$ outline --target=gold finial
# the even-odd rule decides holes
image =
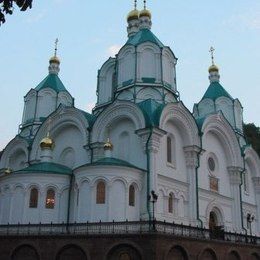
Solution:
[[[210,66],[208,72],[209,70],[209,73],[215,72],[219,72],[219,68],[215,65],[214,58],[214,54],[215,50],[214,47],[211,47],[209,51],[211,54],[212,65]]]
[[[55,41],[55,44],[54,55],[55,56],[51,57],[49,62],[51,63],[55,63],[60,64],[60,61],[58,57],[57,58],[58,43],[58,37]]]
[[[135,0],[134,3],[134,10],[137,10],[137,0]]]
[[[146,11],[146,0],[144,0],[144,8]]]
[[[214,47],[211,47],[209,51],[211,54],[212,65],[215,65],[214,60],[214,51],[215,51]]]
[[[144,2],[144,9],[140,12],[139,17],[143,17],[144,16],[149,17],[150,20],[152,16],[151,13],[147,8],[147,1],[146,0],[142,1]]]

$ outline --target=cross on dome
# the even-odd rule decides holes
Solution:
[[[209,51],[211,54],[212,65],[214,65],[214,51],[215,51],[214,47],[211,47]]]

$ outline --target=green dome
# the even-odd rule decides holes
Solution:
[[[222,97],[226,97],[233,100],[232,96],[226,91],[220,83],[216,82],[212,82],[208,88],[202,99],[211,99],[215,101],[217,98]]]
[[[58,76],[59,75],[54,74],[50,74],[34,89],[37,91],[39,91],[46,88],[50,88],[54,90],[54,91],[58,93],[61,92],[68,92],[62,82]]]

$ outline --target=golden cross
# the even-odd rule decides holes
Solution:
[[[146,9],[146,0],[144,0],[144,9]]]
[[[56,38],[55,43],[55,50],[54,55],[56,58],[57,53],[58,39],[59,38]]]
[[[211,54],[212,65],[214,65],[214,52],[215,50],[212,46],[209,51]]]
[[[135,0],[134,3],[134,8],[136,11],[137,7],[137,0]]]

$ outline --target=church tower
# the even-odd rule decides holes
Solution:
[[[22,123],[20,126],[21,131],[20,135],[27,138],[32,138],[39,127],[45,119],[61,105],[68,107],[74,106],[74,100],[63,84],[58,75],[60,71],[60,60],[57,56],[57,48],[58,38],[55,42],[55,49],[54,56],[50,58],[48,67],[49,73],[47,77],[35,88],[29,91],[24,98],[24,109]]]
[[[128,14],[127,19],[128,27],[127,25],[128,39],[115,58],[110,58],[106,61],[98,72],[98,82],[97,93],[98,99],[94,111],[95,115],[102,111],[104,107],[116,100],[127,100],[135,103],[139,103],[149,99],[161,104],[165,104],[169,102],[174,102],[178,100],[178,93],[176,83],[176,71],[175,67],[177,63],[177,59],[171,49],[163,44],[151,31],[152,23],[152,15],[146,6],[146,1],[144,1],[143,9],[139,12],[135,1],[134,9]]]

